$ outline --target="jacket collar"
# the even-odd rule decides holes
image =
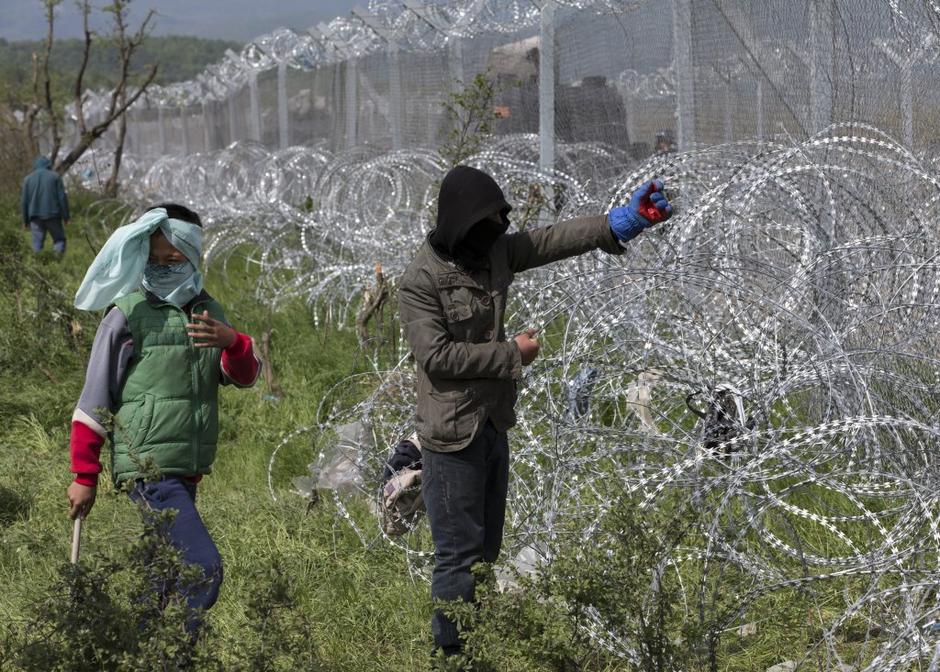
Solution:
[[[431,243],[428,236],[425,243],[429,258],[436,268],[431,269],[441,283],[446,278],[445,284],[471,286],[484,289],[484,283],[473,276],[482,276],[490,273],[490,269],[483,269],[471,272],[458,265],[455,261],[442,255]]]
[[[176,306],[165,301],[143,288],[140,288],[146,300],[151,307],[169,306],[176,307]],[[181,309],[189,315],[192,311],[193,307],[197,304],[210,300],[212,298],[204,289],[187,304]]]

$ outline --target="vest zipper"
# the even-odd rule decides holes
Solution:
[[[192,454],[192,475],[198,475],[199,455],[201,444],[200,438],[202,425],[201,414],[199,377],[197,369],[199,362],[198,352],[191,338],[187,336],[191,359],[191,369],[193,389],[192,404],[193,413]],[[192,321],[191,315],[197,313],[195,304],[191,313],[186,321]],[[186,316],[185,311],[181,311]]]

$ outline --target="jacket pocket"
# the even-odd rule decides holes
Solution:
[[[443,392],[431,391],[423,400],[419,398],[419,405],[423,406],[418,414],[426,436],[434,443],[442,445],[449,445],[468,440],[471,436],[477,424],[476,413],[472,403],[473,395],[468,391],[449,391]]]
[[[444,312],[449,323],[456,323],[471,319],[473,317],[472,298],[471,292],[465,287],[459,287],[457,288],[445,291],[442,295]]]

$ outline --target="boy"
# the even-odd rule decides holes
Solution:
[[[111,471],[115,485],[130,484],[130,497],[153,511],[177,510],[167,535],[186,563],[201,567],[204,579],[185,597],[193,613],[188,623],[192,635],[199,629],[199,613],[215,604],[222,579],[222,560],[195,507],[196,484],[209,472],[215,456],[218,431],[218,384],[253,385],[261,368],[250,337],[229,327],[220,305],[203,290],[200,264],[202,237],[200,216],[181,205],[165,204],[152,208],[135,222],[117,229],[96,257],[76,295],[75,307],[88,310],[108,309],[94,340],[83,391],[73,416],[70,446],[72,471],[77,476],[67,490],[70,517],[87,516],[93,506],[100,467],[99,454],[106,437],[111,441]],[[139,468],[149,462],[160,472],[161,479],[145,483]]]

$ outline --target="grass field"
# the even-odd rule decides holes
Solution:
[[[254,299],[256,273],[249,249],[230,257],[224,275],[218,267],[208,268],[206,287],[223,305],[233,326],[258,338],[273,329],[272,365],[284,398],[271,402],[263,381],[251,390],[223,389],[220,450],[214,470],[199,486],[199,507],[223,557],[226,574],[219,603],[212,609],[202,655],[223,670],[419,670],[429,668],[431,606],[425,581],[413,577],[402,554],[382,542],[366,547],[326,496],[313,506],[290,491],[291,482],[315,458],[314,435],[289,442],[278,455],[273,474],[277,502],[268,495],[268,463],[273,450],[289,432],[312,424],[324,393],[351,374],[369,369],[351,327],[314,322],[310,308],[299,301],[274,309]],[[865,590],[864,582],[779,590],[741,601],[747,586],[733,571],[706,574],[694,559],[666,574],[661,605],[637,605],[634,596],[646,593],[657,553],[676,528],[676,519],[645,519],[628,504],[607,523],[611,548],[563,550],[553,575],[506,596],[484,591],[482,607],[465,615],[479,624],[479,651],[490,652],[490,663],[474,670],[763,670],[776,663],[808,656],[822,629],[842,612],[844,596]],[[62,568],[67,559],[71,532],[64,491],[70,481],[68,451],[69,421],[84,380],[84,368],[99,317],[71,309],[71,299],[97,246],[106,238],[109,210],[90,196],[77,196],[66,257],[31,253],[12,201],[0,204],[0,470],[0,645],[0,670],[20,669],[14,645],[40,636],[36,623],[60,608],[71,616],[68,591],[62,590]],[[103,477],[97,503],[85,526],[83,565],[95,576],[108,577],[112,560],[122,562],[143,528],[134,506]],[[661,667],[670,654],[632,665],[604,652],[576,625],[584,615],[579,606],[598,604],[619,620],[626,635],[665,649],[687,648],[686,656]],[[725,612],[712,660],[693,642],[698,589],[714,613]],[[848,622],[835,645],[857,660],[870,658],[874,644],[863,623]],[[376,525],[365,504],[352,509],[362,528]],[[662,619],[659,627],[631,622],[644,609]],[[97,622],[74,625],[81,637],[98,638]],[[823,530],[807,529],[801,533],[824,546],[831,537]],[[695,516],[678,496],[672,514]],[[131,579],[125,570],[114,579],[126,588]],[[756,624],[753,635],[738,632],[744,622]],[[695,546],[695,533],[672,543]],[[116,669],[155,669],[130,662]],[[76,669],[35,664],[26,669]],[[76,610],[77,618],[89,618],[88,610]]]
[[[223,389],[220,450],[213,474],[199,486],[199,507],[226,563],[221,599],[211,613],[212,630],[219,641],[237,636],[246,628],[246,604],[262,587],[269,568],[279,566],[289,579],[298,611],[312,624],[306,651],[336,670],[408,670],[426,667],[431,640],[427,625],[430,609],[427,586],[410,578],[401,556],[380,544],[367,550],[326,499],[310,509],[304,499],[289,493],[291,477],[302,474],[314,456],[311,442],[295,441],[279,454],[274,475],[280,498],[274,503],[267,491],[267,463],[274,447],[285,432],[312,423],[320,396],[332,385],[357,370],[358,346],[353,330],[324,327],[315,333],[308,308],[296,303],[274,313],[253,299],[252,266],[231,260],[227,279],[208,271],[207,288],[225,306],[233,326],[258,338],[263,329],[276,329],[272,358],[284,398],[279,402],[265,401],[263,380],[251,390]],[[61,262],[47,253],[32,259],[26,233],[18,228],[13,202],[3,207],[4,273],[22,281],[21,291],[0,295],[0,377],[0,620],[21,626],[68,556],[71,524],[66,514],[65,489],[70,481],[68,451],[69,420],[83,382],[85,365],[98,316],[63,315],[92,257],[92,246],[104,240],[101,224],[82,215],[91,201],[78,198],[69,236],[69,250]],[[139,516],[125,495],[113,492],[108,479],[103,477],[97,502],[84,527],[84,563],[122,552],[140,532]],[[73,339],[66,326],[73,316],[81,321],[82,331]]]

